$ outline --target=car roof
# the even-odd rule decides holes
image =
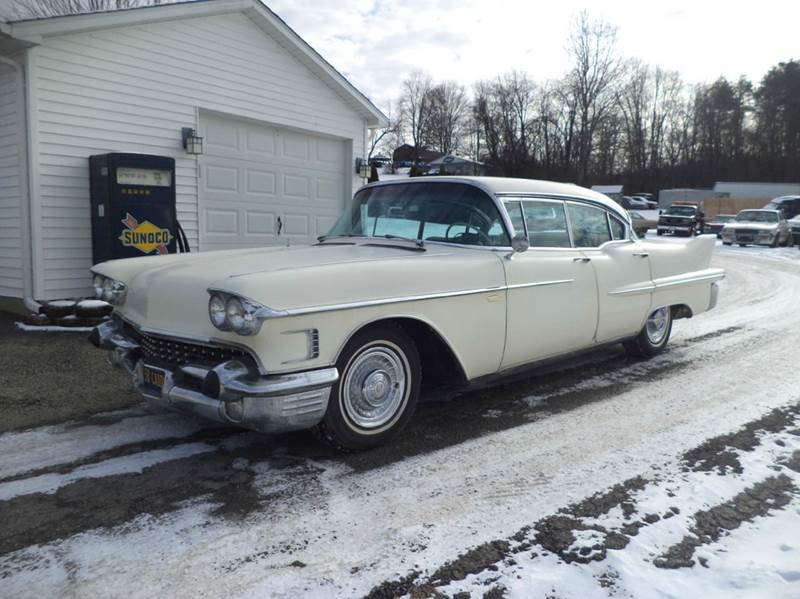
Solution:
[[[780,214],[780,210],[764,209],[744,209],[739,212],[739,213],[746,212],[762,212],[769,213]]]
[[[494,195],[518,195],[531,194],[557,196],[567,196],[575,198],[588,200],[602,205],[625,217],[627,213],[619,204],[604,194],[574,184],[530,179],[495,177],[450,176],[426,176],[420,177],[394,179],[372,183],[365,187],[370,187],[386,185],[435,183],[466,183],[480,188]]]
[[[790,201],[796,201],[800,200],[800,195],[788,195],[786,196],[782,196],[774,198],[769,202],[776,202],[780,203]]]

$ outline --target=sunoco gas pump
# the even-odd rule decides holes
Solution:
[[[90,157],[90,188],[92,219],[93,263],[120,258],[173,253],[177,251],[189,251],[188,244],[176,216],[175,173],[175,160],[168,157],[128,153],[110,153]]]

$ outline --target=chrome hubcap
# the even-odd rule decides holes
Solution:
[[[381,346],[368,348],[353,359],[345,375],[341,389],[341,397],[344,410],[348,418],[358,427],[366,429],[374,429],[384,426],[395,418],[406,399],[407,391],[407,376],[408,366],[404,355],[392,347]]]
[[[659,345],[663,340],[666,335],[670,317],[669,312],[669,308],[663,307],[653,312],[648,318],[646,324],[646,331],[648,339],[653,345]]]

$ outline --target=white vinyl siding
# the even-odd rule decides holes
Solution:
[[[9,65],[0,63],[0,296],[19,298],[24,296],[24,286],[22,216],[22,203],[24,151],[24,117],[22,113],[22,96],[24,92],[18,72]]]
[[[91,234],[89,203],[88,155],[114,151],[135,152],[172,156],[176,159],[177,214],[193,250],[197,250],[199,238],[197,159],[186,154],[180,144],[180,127],[199,127],[199,112],[218,113],[329,136],[352,144],[353,158],[364,155],[364,118],[336,92],[317,77],[243,13],[96,31],[48,39],[30,53],[32,88],[35,95],[32,137],[38,166],[34,192],[41,207],[41,251],[37,300],[84,295],[90,290]],[[360,184],[352,169],[343,165],[343,173],[353,185]]]

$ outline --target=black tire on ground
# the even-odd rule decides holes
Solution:
[[[723,245],[727,246],[731,246],[734,244],[731,242],[724,242],[723,240]]]
[[[742,243],[737,244],[741,247],[746,247],[747,245],[748,244]]]
[[[778,247],[779,245],[780,237],[780,233],[776,234],[774,240],[770,243],[769,247],[774,248]]]
[[[635,357],[651,358],[662,352],[668,343],[671,334],[672,322],[672,311],[668,306],[666,309],[666,324],[661,337],[655,343],[648,333],[648,323],[653,316],[659,311],[657,310],[650,314],[644,326],[638,335],[634,338],[623,342],[623,346],[628,354]]]
[[[658,236],[662,236],[664,232],[661,230],[657,230],[657,234]]]
[[[346,344],[336,364],[340,378],[331,390],[327,410],[323,420],[311,431],[322,441],[340,450],[353,451],[369,449],[386,443],[405,427],[413,415],[420,392],[421,378],[421,366],[418,351],[413,341],[401,327],[392,325],[375,325],[358,333]],[[378,424],[365,424],[357,422],[357,418],[363,418],[365,401],[371,406],[386,402],[385,396],[393,390],[399,390],[397,406]],[[370,376],[377,376],[372,382],[372,391],[384,397],[370,401],[364,396],[370,384]],[[395,382],[400,372],[404,383]],[[349,383],[350,391],[345,390]]]

